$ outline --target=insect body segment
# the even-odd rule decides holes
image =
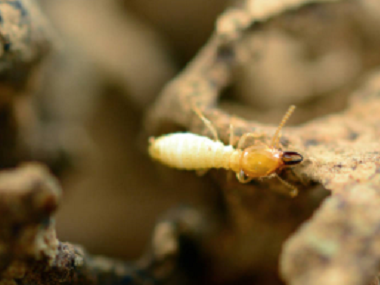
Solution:
[[[279,160],[281,156],[281,151],[274,149],[269,148],[265,145],[255,146],[249,147],[244,150],[242,155],[240,159],[240,166],[245,175],[251,178],[256,178],[271,175],[279,166]]]
[[[240,183],[246,183],[255,178],[260,178],[275,175],[285,185],[291,189],[290,196],[295,196],[298,192],[296,188],[287,182],[281,179],[277,174],[285,167],[301,163],[303,159],[302,155],[296,152],[282,151],[279,147],[279,143],[280,131],[294,110],[295,106],[291,106],[282,120],[273,138],[270,146],[261,143],[242,149],[242,147],[248,137],[257,137],[257,135],[250,133],[244,134],[240,139],[236,150],[232,145],[225,146],[218,138],[217,133],[210,121],[208,121],[198,110],[194,110],[214,135],[215,140],[211,140],[210,138],[190,133],[176,133],[162,136],[156,139],[152,137],[150,141],[149,153],[153,158],[168,166],[180,169],[193,170],[203,170],[211,168],[221,168],[234,171]],[[231,137],[233,135],[231,124]]]
[[[226,146],[220,141],[214,141],[206,137],[190,133],[176,133],[162,136],[157,139],[152,139],[149,149],[149,152],[152,157],[162,163],[174,168],[190,170],[197,170],[213,168],[223,168],[238,171],[238,165],[236,151],[232,146]]]

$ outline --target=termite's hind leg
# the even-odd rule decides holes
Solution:
[[[283,179],[277,174],[275,174],[275,175],[283,185],[284,185],[288,188],[290,189],[289,195],[292,197],[294,197],[298,195],[298,189],[293,185]]]
[[[206,118],[204,116],[199,109],[199,108],[194,106],[193,109],[196,114],[203,122],[210,131],[211,132],[213,136],[215,141],[219,141],[219,138],[217,132],[215,128],[210,121]]]

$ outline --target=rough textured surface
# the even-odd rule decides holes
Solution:
[[[169,213],[157,224],[153,234],[153,239],[145,256],[138,263],[128,263],[101,257],[92,256],[79,246],[61,242],[57,240],[52,215],[61,201],[61,190],[57,182],[44,167],[34,164],[29,164],[14,170],[0,172],[0,230],[0,273],[1,277],[0,284],[146,284],[155,284],[164,280],[177,268],[176,263],[181,251],[181,239],[187,237],[195,243],[199,242],[201,237],[207,232],[204,227],[204,218],[195,210],[184,207]]]
[[[313,138],[313,144],[308,152],[311,162],[304,170],[306,175],[320,182],[333,193],[332,197],[326,200],[311,221],[302,226],[299,232],[289,239],[285,245],[282,260],[283,275],[295,284],[302,284],[306,279],[309,284],[366,284],[375,273],[380,263],[378,233],[379,225],[378,194],[380,185],[379,166],[379,144],[377,140],[379,133],[379,127],[376,112],[380,106],[377,94],[380,80],[380,74],[373,76],[363,88],[358,90],[352,98],[351,107],[345,112],[340,115],[328,117],[326,121],[318,120],[311,126],[318,137]],[[320,135],[326,127],[321,127],[321,124],[334,126],[324,136]]]
[[[303,182],[312,181],[318,182],[332,192],[332,196],[326,200],[312,219],[308,222],[287,241],[281,256],[281,270],[283,278],[291,284],[366,284],[373,278],[379,266],[380,258],[377,233],[379,217],[377,192],[379,187],[379,129],[378,118],[379,100],[377,95],[379,88],[380,77],[375,74],[364,86],[351,95],[345,111],[309,122],[301,126],[286,129],[283,143],[285,147],[302,153],[305,157],[303,165],[295,170],[297,175],[293,179],[302,178]],[[235,9],[228,11],[219,19],[216,32],[203,50],[179,77],[168,84],[148,116],[147,126],[151,132],[164,132],[173,123],[196,133],[206,133],[207,129],[192,111],[192,106],[196,105],[202,109],[206,117],[210,119],[224,142],[228,142],[230,122],[234,124],[237,136],[247,132],[264,133],[269,140],[275,129],[255,122],[249,122],[231,117],[216,107],[216,102],[223,88],[229,84],[232,78],[234,64],[238,63],[239,50],[235,47],[239,42],[241,30],[249,26],[252,21],[269,18],[264,12],[255,18],[244,10]],[[244,215],[252,223],[252,214],[242,215],[241,204],[227,195],[226,198],[231,207],[230,212],[241,216],[234,216],[235,221],[243,220]],[[346,5],[363,9],[364,2],[345,1],[331,5]],[[277,10],[271,6],[267,14],[273,16]],[[260,5],[258,0],[251,2]],[[245,230],[250,231],[244,224]]]

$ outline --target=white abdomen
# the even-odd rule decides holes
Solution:
[[[182,169],[192,170],[214,168],[222,168],[229,169],[230,157],[234,150],[232,146],[225,146],[221,141],[214,141],[206,137],[190,133],[175,133],[173,134],[165,135],[152,140],[149,150],[150,155],[155,159],[166,165],[177,168]]]

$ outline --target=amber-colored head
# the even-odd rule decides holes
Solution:
[[[267,176],[275,172],[278,168],[282,166],[281,152],[277,150],[264,145],[257,146],[252,146],[245,149],[242,153],[240,160],[240,166],[246,176],[253,178],[262,177]]]
[[[264,177],[276,172],[279,172],[283,168],[287,166],[292,166],[301,163],[303,159],[302,155],[296,152],[283,151],[279,149],[277,149],[263,145],[258,146],[254,146],[246,148],[242,153],[240,160],[240,166],[246,176],[253,178]]]
[[[264,177],[280,171],[283,167],[295,165],[301,163],[303,159],[302,155],[296,152],[288,151],[282,151],[279,147],[279,143],[280,131],[294,110],[296,106],[291,106],[278,127],[272,140],[272,145],[256,145],[246,148],[242,153],[240,159],[240,168],[243,173],[250,178]]]

